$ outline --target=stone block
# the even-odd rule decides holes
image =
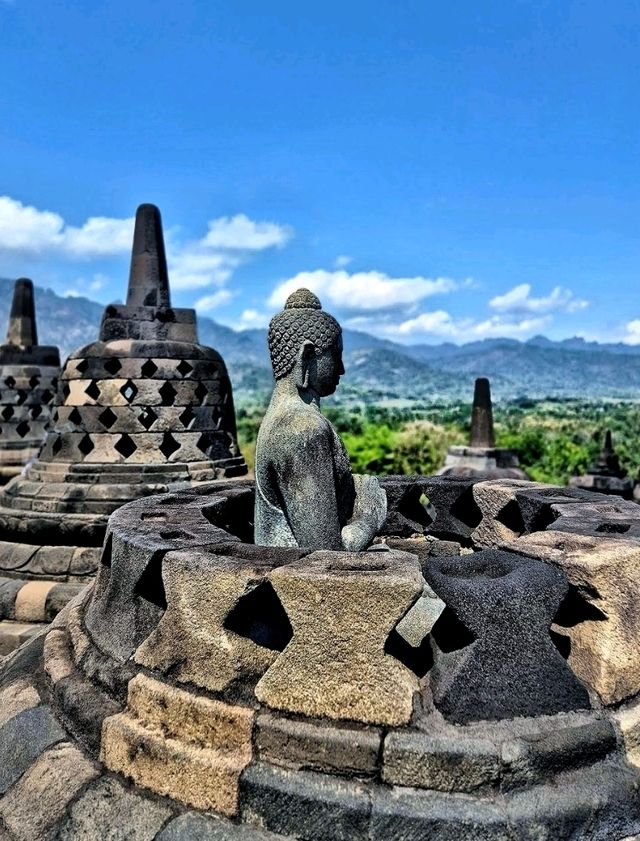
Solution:
[[[168,824],[157,837],[155,841],[230,841],[231,837],[235,841],[284,841],[284,837],[249,825],[237,824],[232,825],[224,819],[210,817],[194,812],[187,812],[180,815]]]
[[[441,791],[475,792],[499,787],[501,775],[501,758],[497,745],[488,738],[465,739],[461,733],[430,734],[414,731],[391,731],[385,739],[383,753],[383,781],[394,785]]]
[[[17,594],[25,582],[21,579],[6,579],[0,579],[0,619],[15,619],[15,601]]]
[[[10,786],[14,784],[34,761],[50,746],[63,740],[66,735],[53,715],[49,707],[37,706],[19,713],[8,720],[0,730],[0,794],[5,793]]]
[[[75,666],[71,654],[70,644],[68,636],[65,631],[53,629],[46,635],[44,645],[44,668],[52,683],[54,684],[73,673]]]
[[[293,627],[293,638],[256,686],[256,697],[268,706],[309,716],[352,720],[373,724],[401,725],[409,721],[413,707],[413,696],[418,687],[417,677],[393,657],[385,653],[385,643],[392,629],[422,593],[423,581],[417,559],[411,555],[391,551],[383,553],[345,553],[320,551],[273,571],[269,577]]]
[[[225,627],[225,620],[242,596],[254,589],[263,581],[269,565],[252,564],[240,559],[198,552],[173,552],[165,556],[162,573],[167,603],[167,608],[157,627],[136,651],[135,660],[142,665],[164,672],[170,672],[174,679],[216,691],[223,690],[233,682],[255,675],[262,675],[277,656],[277,652]]]
[[[55,683],[54,694],[58,706],[66,717],[82,732],[84,742],[93,750],[98,750],[100,745],[102,725],[105,718],[112,716],[121,711],[121,705],[97,686],[85,678],[82,672],[77,671]]]
[[[22,623],[10,621],[4,621],[0,623],[0,657],[8,655],[37,633],[42,626],[35,625],[32,623]]]
[[[10,719],[19,713],[39,705],[40,701],[40,697],[35,687],[28,678],[22,677],[5,687],[0,692],[0,728]]]
[[[131,778],[139,785],[200,809],[208,809],[231,816],[237,812],[239,775],[250,761],[252,754],[251,737],[254,714],[252,710],[227,704],[180,690],[138,674],[130,683],[128,705],[124,713],[107,718],[103,723],[101,757],[106,766]]]
[[[103,778],[92,784],[72,806],[69,818],[59,831],[58,841],[95,841],[105,837],[105,830],[110,841],[152,841],[172,813],[170,808],[166,805],[142,796],[126,788],[115,779]]]
[[[617,725],[622,735],[625,750],[629,761],[637,767],[640,767],[640,700],[636,700],[635,702],[616,711],[614,717]]]
[[[99,774],[98,767],[84,756],[82,752],[68,742],[63,742],[46,750],[4,797],[0,805],[0,813],[6,825],[17,841],[43,841],[64,815],[68,805],[85,785]]]
[[[472,534],[474,545],[482,547],[497,547],[518,537],[526,530],[515,492],[532,485],[532,483],[509,480],[479,481],[473,487],[474,498],[482,514],[482,519]]]
[[[376,774],[381,742],[381,731],[373,728],[342,727],[318,721],[289,719],[266,712],[258,715],[255,742],[260,759],[284,767],[325,771],[331,773],[356,774],[360,776]]]
[[[277,769],[265,764],[259,764],[248,767],[242,777],[241,788],[242,820],[274,832],[310,841],[369,841],[369,826],[370,804],[369,795],[363,785],[310,771],[292,771]]]
[[[640,546],[631,541],[550,531],[545,531],[521,537],[511,545],[514,550],[524,555],[545,561],[558,567],[565,573],[571,587],[568,601],[556,619],[555,629],[569,639],[568,663],[579,678],[596,691],[605,704],[615,704],[635,696],[640,690],[640,613],[637,608],[640,591],[638,572],[640,565]]]
[[[445,602],[467,632],[466,644],[456,644],[455,632],[451,631],[452,639],[446,639],[446,629],[441,629],[442,639],[436,642],[431,684],[435,703],[445,717],[457,723],[473,721],[551,714],[590,707],[588,694],[553,644],[549,630],[559,606],[568,589],[564,574],[550,565],[497,550],[485,550],[468,556],[434,560],[425,572],[428,583]]]
[[[45,611],[46,600],[49,593],[55,583],[51,581],[27,581],[16,595],[15,604],[15,617],[17,621],[26,622],[42,622],[46,620]]]

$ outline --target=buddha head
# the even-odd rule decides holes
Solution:
[[[299,390],[308,390],[322,397],[332,394],[336,389],[344,369],[342,359],[343,344],[341,327],[333,316],[322,310],[318,297],[309,290],[302,288],[291,294],[287,299],[283,311],[275,315],[269,324],[268,342],[275,381],[291,378]]]

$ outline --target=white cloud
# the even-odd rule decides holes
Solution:
[[[206,312],[214,310],[227,303],[233,298],[233,293],[227,289],[220,289],[209,295],[204,296],[196,301],[195,305],[195,309],[200,312]]]
[[[524,283],[516,286],[504,294],[496,296],[490,300],[489,306],[499,312],[517,314],[537,314],[561,311],[572,313],[585,309],[588,305],[588,301],[576,297],[572,291],[557,285],[549,295],[537,298],[531,296],[531,284]]]
[[[69,226],[58,213],[29,206],[7,196],[0,196],[0,252],[37,256],[54,253],[75,259],[87,259],[110,256],[125,253],[130,249],[133,229],[133,218],[117,219],[105,217],[91,217],[80,227]]]
[[[627,344],[634,345],[640,344],[640,319],[635,319],[626,323],[625,328],[625,334],[621,340],[623,342]]]
[[[345,255],[339,255],[334,262],[334,268],[339,269],[344,268],[352,262],[352,257]]]
[[[374,311],[414,305],[430,296],[452,292],[458,288],[458,283],[450,278],[439,278],[433,279],[420,276],[406,278],[400,277],[391,277],[384,273],[376,271],[365,271],[351,274],[344,270],[317,270],[301,272],[278,285],[268,299],[268,305],[273,308],[281,308],[290,294],[301,287],[308,288],[319,296],[324,306],[344,311]]]
[[[239,318],[233,324],[234,329],[244,330],[245,329],[257,329],[267,327],[272,315],[268,313],[254,309],[246,309],[241,314]]]
[[[282,226],[272,222],[255,222],[243,214],[238,214],[232,217],[222,217],[209,222],[208,232],[201,242],[204,247],[227,250],[248,251],[259,251],[273,247],[282,247],[293,237],[293,230],[288,226]]]

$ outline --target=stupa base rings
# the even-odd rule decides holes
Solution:
[[[0,813],[10,832],[20,819],[55,837],[100,837],[127,812],[156,841],[198,836],[242,841],[382,839],[544,839],[556,841],[622,841],[640,833],[640,668],[628,651],[637,651],[640,631],[622,614],[618,593],[634,590],[640,549],[640,509],[627,501],[527,482],[474,481],[417,477],[384,479],[391,511],[380,539],[405,550],[348,553],[260,547],[251,544],[252,482],[234,481],[131,502],[111,517],[95,583],[65,606],[50,627],[4,661],[0,672],[0,768],[5,792]],[[483,721],[480,700],[475,721],[462,725],[444,717],[431,692],[427,646],[413,649],[413,667],[394,633],[399,617],[416,627],[421,575],[439,553],[421,530],[445,535],[450,555],[457,539],[477,552],[489,547],[546,563],[566,574],[570,588],[552,626],[561,652],[569,639],[568,664],[589,690],[589,709]],[[427,635],[440,647],[456,639],[463,655],[467,645],[445,608]],[[33,793],[46,769],[59,807],[46,813]],[[430,503],[420,514],[415,502],[424,492]],[[465,564],[462,553],[450,570]]]

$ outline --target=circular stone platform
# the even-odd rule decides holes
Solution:
[[[311,841],[441,839],[621,840],[640,832],[640,622],[639,610],[640,508],[623,500],[526,482],[383,478],[391,509],[380,540],[391,548],[355,553],[257,547],[252,540],[253,487],[232,482],[131,502],[111,516],[96,583],[63,609],[50,628],[6,659],[0,668],[0,829],[9,839],[254,839],[296,838]],[[482,592],[493,612],[469,608],[461,593]],[[522,695],[521,684],[540,667],[539,692]],[[471,687],[455,696],[455,681],[465,667]],[[495,674],[496,691],[486,696],[478,680]],[[529,569],[522,597],[510,581]],[[483,657],[483,670],[467,668]],[[500,593],[510,596],[500,612]],[[549,681],[564,682],[560,694]]]

